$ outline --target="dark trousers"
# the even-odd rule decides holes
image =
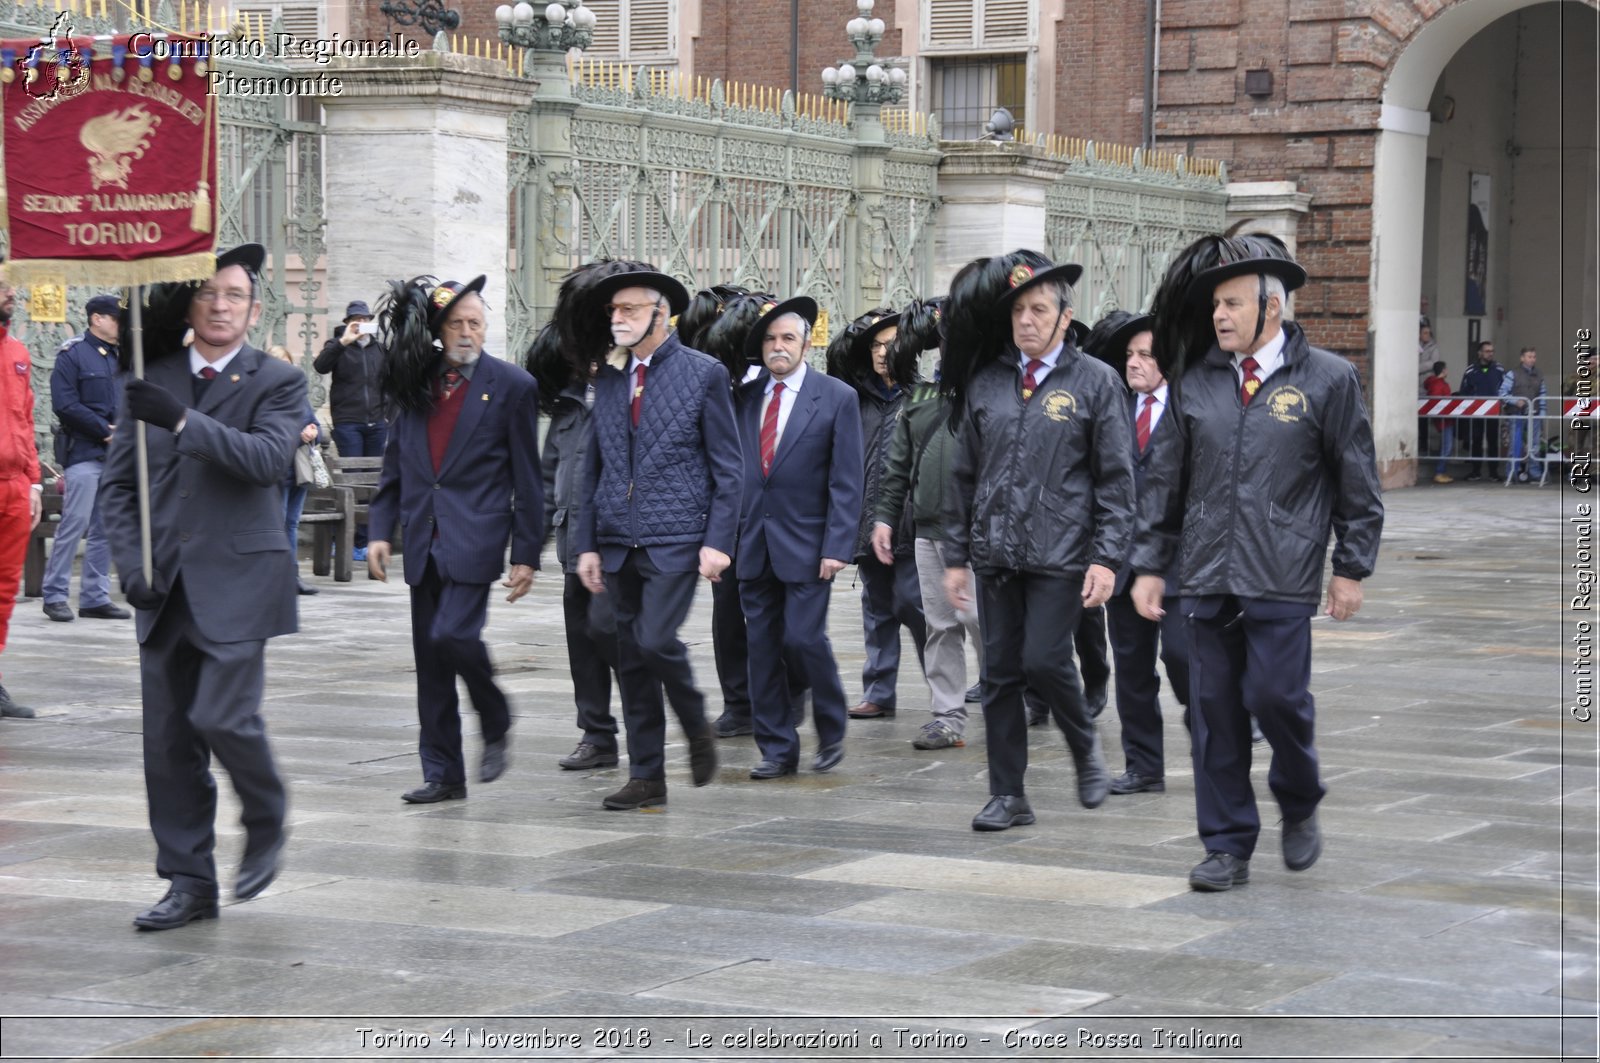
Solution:
[[[575,572],[564,574],[563,608],[570,673],[572,677],[578,726],[583,740],[603,751],[616,752],[618,725],[610,710],[612,673],[618,663],[616,623],[608,595],[592,595]]]
[[[736,717],[748,718],[752,712],[748,670],[748,637],[738,582],[729,577],[713,585],[712,635],[714,655],[725,712]]]
[[[663,573],[652,563],[645,548],[630,549],[618,571],[605,576],[616,619],[618,642],[618,680],[621,691],[631,778],[664,779],[665,709],[663,694],[688,737],[694,737],[707,728],[704,697],[695,685],[686,647],[678,638],[678,632],[692,605],[699,575],[694,571]]]
[[[1469,455],[1476,460],[1483,457],[1498,458],[1500,451],[1500,421],[1495,418],[1468,418]],[[1494,477],[1495,473],[1494,469],[1486,466],[1481,462],[1474,461],[1469,468],[1469,473]]]
[[[510,728],[508,699],[494,681],[492,664],[481,634],[486,621],[489,584],[466,584],[443,580],[430,557],[421,583],[411,588],[411,618],[418,691],[419,749],[425,781],[457,785],[465,782],[457,676],[466,684],[485,744],[503,739]]]
[[[1088,718],[1078,671],[1073,658],[1073,637],[1081,611],[1082,577],[1054,577],[1003,570],[986,570],[978,580],[979,623],[984,643],[984,708],[991,795],[1022,795],[1028,756],[1028,734],[1023,699],[1024,687],[1048,705],[1075,756],[1085,756],[1093,749],[1094,727]]]
[[[374,424],[335,424],[332,429],[332,437],[340,457],[382,457],[386,445],[388,430],[387,423],[379,422]],[[364,522],[355,528],[355,548],[362,548],[368,544],[368,529]]]
[[[1304,608],[1277,603],[1213,597],[1183,601],[1190,638],[1192,740],[1199,834],[1207,851],[1218,850],[1247,860],[1252,854],[1261,825],[1250,775],[1252,748],[1250,720],[1254,716],[1273,753],[1267,781],[1285,819],[1300,820],[1312,815],[1323,795],[1314,743],[1314,700],[1309,691],[1311,656],[1310,614]]]
[[[1106,605],[1116,682],[1115,696],[1126,769],[1150,778],[1164,778],[1164,745],[1158,694],[1161,685],[1157,667],[1158,648],[1174,696],[1181,705],[1188,706],[1190,677],[1184,621],[1175,598],[1165,598],[1166,615],[1158,624],[1139,616],[1128,593],[1110,598]]]
[[[1111,665],[1108,650],[1106,609],[1098,606],[1092,609],[1080,609],[1080,618],[1074,634],[1074,647],[1077,654],[1082,684],[1085,690],[1104,689],[1111,677]]]
[[[755,740],[763,758],[791,766],[797,764],[800,750],[794,701],[795,671],[799,671],[813,691],[813,714],[821,747],[843,742],[847,721],[845,696],[826,627],[833,583],[815,580],[790,584],[777,579],[769,568],[759,578],[738,582],[750,642],[759,649],[748,657]]]
[[[900,627],[905,626],[912,636],[920,666],[925,649],[926,629],[921,603],[921,592],[914,557],[898,558],[892,566],[885,566],[874,558],[859,559],[858,570],[862,584],[861,594],[863,626],[866,639],[866,657],[863,669],[863,700],[888,708],[896,707],[896,689],[901,651]]]
[[[157,845],[157,874],[182,891],[214,899],[218,893],[214,858],[216,785],[209,766],[213,754],[228,774],[242,806],[241,821],[246,830],[245,857],[254,857],[273,847],[281,836],[287,807],[285,790],[276,770],[259,707],[264,689],[264,641],[213,642],[199,629],[190,612],[180,577],[169,595],[154,629],[140,648],[144,763],[150,822]]]

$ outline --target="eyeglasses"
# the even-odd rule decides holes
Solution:
[[[620,313],[626,317],[633,317],[645,310],[661,307],[661,301],[653,303],[621,303],[609,304],[603,307],[608,318]]]
[[[249,291],[233,289],[228,290],[202,289],[194,294],[194,301],[206,304],[212,304],[221,302],[231,306],[240,306],[248,303],[251,297]]]
[[[869,344],[869,350],[871,354],[887,353],[889,349],[889,344],[881,341],[875,341]]]

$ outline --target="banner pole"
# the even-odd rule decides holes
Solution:
[[[142,569],[146,588],[154,589],[153,560],[146,425],[144,421],[135,421],[135,432],[137,492],[140,524]],[[132,368],[136,379],[144,379],[144,358],[142,324],[143,285],[135,285],[132,291],[133,297],[130,306],[130,320],[132,335]]]

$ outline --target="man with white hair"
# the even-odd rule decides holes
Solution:
[[[1146,620],[1160,621],[1166,573],[1179,556],[1179,607],[1190,631],[1191,715],[1198,828],[1207,855],[1188,876],[1191,889],[1215,892],[1246,883],[1261,823],[1250,778],[1253,718],[1273,751],[1267,781],[1282,813],[1281,852],[1287,869],[1300,872],[1318,861],[1323,843],[1316,812],[1324,793],[1314,743],[1315,702],[1311,694],[1311,619],[1317,608],[1330,531],[1337,535],[1325,610],[1336,622],[1352,618],[1362,605],[1362,581],[1375,567],[1383,516],[1371,430],[1357,373],[1348,360],[1310,345],[1302,328],[1284,319],[1286,292],[1304,283],[1306,273],[1274,237],[1251,235],[1237,238],[1203,237],[1177,257],[1155,298],[1155,348],[1166,376],[1178,380],[1168,432],[1148,468],[1132,558],[1134,606]]]
[[[630,764],[630,782],[601,802],[606,809],[627,810],[666,804],[664,692],[688,739],[692,783],[708,784],[717,769],[715,738],[678,632],[693,602],[698,578],[719,582],[730,565],[737,531],[740,451],[726,369],[711,357],[683,346],[668,321],[689,305],[683,284],[643,262],[618,261],[591,270],[574,314],[596,324],[603,313],[612,343],[629,351],[626,371],[604,365],[596,377],[590,440],[579,475],[581,507],[571,546],[579,555],[578,574],[591,593],[609,593],[617,623],[618,671]]]

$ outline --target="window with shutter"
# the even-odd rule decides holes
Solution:
[[[584,53],[599,58],[621,58],[621,5],[618,0],[586,0],[585,6],[589,7],[596,17],[592,43]]]
[[[992,44],[1000,41],[1025,40],[1029,37],[1030,0],[983,0],[982,44]]]
[[[627,13],[628,51],[626,58],[632,61],[648,58],[670,58],[673,54],[670,0],[630,0]]]
[[[974,39],[974,0],[931,0],[927,9],[927,39],[930,44],[941,45],[971,45],[977,43]]]
[[[247,17],[252,25],[259,19],[270,29],[274,19],[281,13],[284,31],[299,40],[315,40],[324,36],[321,25],[322,4],[314,2],[295,2],[292,3],[240,5],[235,9],[238,15]]]

